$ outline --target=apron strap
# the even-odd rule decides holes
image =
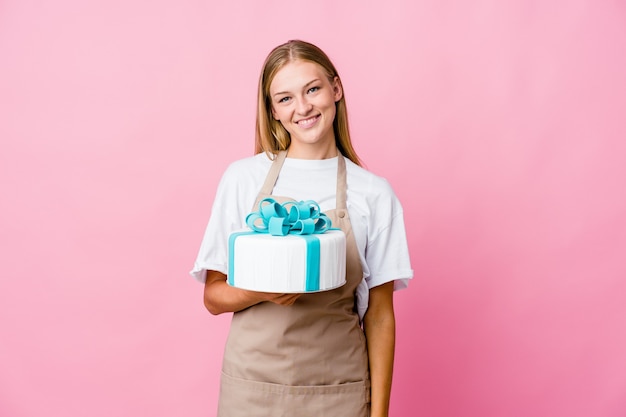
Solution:
[[[281,169],[287,154],[287,150],[284,150],[279,152],[273,162],[267,175],[264,183],[260,191],[259,195],[271,195]]]
[[[336,208],[341,210],[343,209],[347,209],[347,176],[345,158],[338,150],[337,178],[336,193]],[[288,152],[284,150],[278,153],[270,168],[264,183],[259,193],[259,197],[263,196],[271,195]]]
[[[340,210],[347,209],[347,179],[345,157],[338,150],[337,182],[336,197],[336,208]]]

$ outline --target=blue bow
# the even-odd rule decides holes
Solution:
[[[288,234],[294,234],[305,235],[323,233],[331,228],[331,221],[325,214],[321,212],[319,205],[315,202],[311,200],[296,202],[291,201],[281,204],[277,202],[272,198],[265,198],[259,204],[259,210],[251,213],[246,217],[246,224],[254,231],[260,233],[268,233],[274,236],[284,236]]]

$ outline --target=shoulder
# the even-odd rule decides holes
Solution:
[[[260,153],[255,155],[236,160],[229,164],[224,174],[226,176],[245,176],[260,170],[267,170],[272,162],[265,153]]]
[[[400,208],[398,200],[392,187],[386,178],[373,173],[347,159],[346,160],[348,188],[350,194],[357,195],[363,198],[368,206],[372,207],[389,206],[393,207],[392,212]]]
[[[231,162],[223,173],[219,183],[214,204],[222,205],[225,204],[238,204],[246,208],[251,207],[254,201],[248,201],[256,196],[269,169],[271,162],[265,154],[258,154],[253,156],[248,157]]]
[[[224,184],[235,184],[244,185],[250,183],[257,183],[259,176],[265,175],[269,169],[272,161],[263,153],[240,159],[230,163],[223,174],[221,182]]]

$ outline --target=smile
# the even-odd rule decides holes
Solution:
[[[300,120],[295,123],[299,125],[299,126],[306,127],[313,124],[319,119],[320,115],[319,115],[308,118]]]

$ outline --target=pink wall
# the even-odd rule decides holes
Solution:
[[[388,178],[404,203],[416,280],[396,297],[399,331],[392,411],[394,416],[464,417],[567,416],[622,416],[626,414],[626,192],[626,6],[620,1],[390,1],[383,6],[361,1],[202,2],[198,1],[42,1],[4,0],[0,5],[0,227],[2,274],[0,281],[0,415],[4,417],[213,416],[228,317],[212,317],[202,309],[202,287],[187,276],[199,245],[218,178],[228,162],[252,152],[256,78],[263,58],[273,46],[293,37],[317,42],[334,59],[344,79],[356,147],[370,169]]]

